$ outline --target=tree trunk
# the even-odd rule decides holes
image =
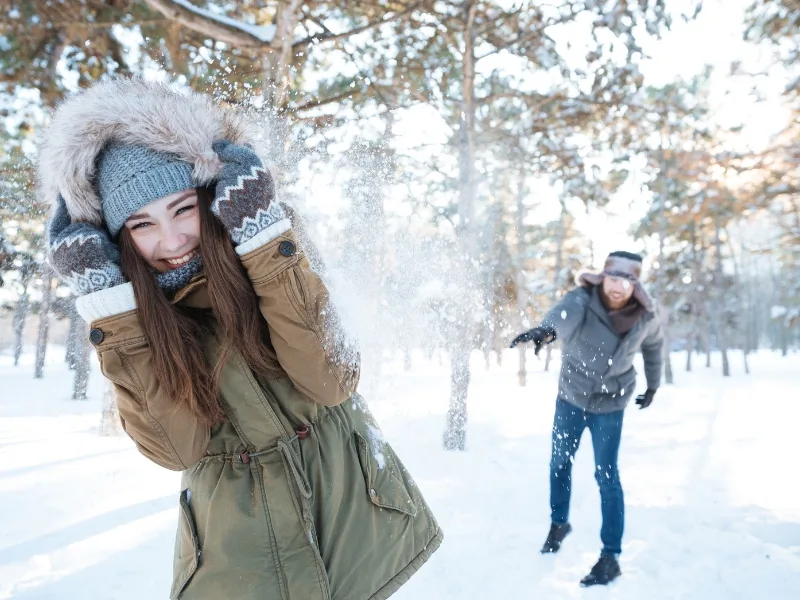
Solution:
[[[451,350],[451,393],[450,406],[448,411],[446,428],[443,438],[443,446],[445,450],[455,450],[462,451],[466,449],[467,403],[469,385],[471,376],[469,363],[471,346],[468,333],[456,337],[460,339]]]
[[[484,323],[484,338],[482,343],[484,356],[485,368],[488,371],[491,367],[492,352],[495,346],[495,333],[497,326],[497,321],[495,312],[490,301],[488,304],[488,310],[485,316]],[[489,294],[493,294],[491,277],[485,283],[487,287],[485,291]]]
[[[565,240],[566,216],[566,207],[563,195],[560,199],[560,212],[555,264],[555,271],[553,281],[553,288],[551,296],[551,306],[555,305],[557,300],[561,285],[561,274],[563,258],[563,248]],[[552,344],[548,344],[546,348],[544,371],[548,372],[552,356]]]
[[[517,194],[516,226],[517,232],[517,245],[518,263],[516,288],[516,305],[520,333],[524,325],[524,320],[528,302],[528,298],[524,268],[525,247],[524,230],[525,207],[524,203],[525,191],[525,166],[520,171]],[[526,386],[527,379],[526,360],[526,344],[518,344],[518,382],[521,387]]]
[[[494,276],[495,270],[495,264],[493,254],[494,241],[496,233],[496,221],[500,218],[494,209],[490,208],[488,212],[487,222],[487,228],[484,232],[490,242],[487,254],[488,263],[485,269],[485,281],[483,282],[484,288],[483,292],[487,309],[484,320],[484,335],[483,346],[485,365],[487,372],[491,367],[491,353],[494,347],[495,332],[497,327],[497,314],[495,310]]]
[[[76,337],[76,331],[75,320],[70,316],[65,348],[65,362],[70,370],[74,370],[76,367],[76,346],[77,342]]]
[[[459,217],[458,237],[467,291],[472,287],[474,276],[473,256],[475,240],[471,233],[475,230],[473,221],[475,190],[474,184],[475,160],[474,133],[475,127],[475,18],[478,2],[474,0],[465,4],[465,24],[463,60],[462,107],[459,131]],[[446,428],[443,438],[443,445],[446,450],[466,450],[467,400],[470,377],[470,359],[473,333],[467,318],[465,326],[457,328],[457,333],[451,335],[455,342],[451,349],[451,395]],[[461,305],[458,314],[468,315],[471,308],[468,304],[473,296],[467,292],[454,300]]]
[[[37,379],[42,379],[48,341],[49,323],[49,317],[52,294],[53,277],[53,273],[48,264],[44,262],[41,267],[42,286],[42,299],[40,307],[40,319],[39,330],[37,340],[34,377]]]
[[[265,148],[277,181],[286,181],[287,173],[297,167],[291,149],[292,138],[290,134],[291,124],[286,110],[289,100],[289,92],[291,85],[292,45],[299,20],[301,0],[284,0],[278,3],[275,18],[277,29],[275,36],[270,44],[271,50],[264,51],[262,56],[263,82],[262,94],[269,117],[265,126],[271,143]]]
[[[745,374],[750,374],[748,356],[751,347],[750,330],[750,319],[749,319],[751,300],[750,296],[749,285],[745,285],[743,272],[746,268],[745,261],[745,252],[743,246],[739,244],[740,253],[740,257],[737,261],[730,235],[728,238],[734,265],[737,289],[742,306],[739,311],[742,316],[744,330],[742,338],[743,363]],[[738,261],[742,261],[741,270],[738,265]]]
[[[722,288],[723,283],[723,278],[721,250],[720,229],[718,216],[715,216],[714,223],[715,228],[714,241],[716,254],[715,273],[715,295],[717,299],[716,321],[717,325],[716,329],[718,346],[722,357],[722,369],[724,378],[730,376],[730,370],[727,353],[727,349],[725,331],[725,303],[724,294]]]
[[[672,339],[669,327],[664,327],[664,339],[662,353],[664,364],[664,376],[666,384],[672,384],[674,380],[671,359],[671,343]]]
[[[268,80],[272,85],[270,106],[277,109],[282,110],[288,104],[288,93],[291,86],[291,77],[292,47],[296,29],[300,16],[301,0],[286,0],[279,3],[278,10],[276,17],[277,29],[276,34],[271,45],[276,51],[266,54],[272,58]]]
[[[30,305],[28,292],[26,287],[19,299],[13,320],[14,338],[13,357],[14,355],[14,366],[18,366],[24,344],[24,330]]]
[[[721,322],[718,328],[718,335],[717,337],[721,355],[722,361],[722,373],[724,377],[730,377],[730,369],[725,338],[725,334],[723,332],[724,325]]]
[[[659,163],[661,183],[661,188],[659,196],[659,245],[657,281],[657,295],[656,299],[664,307],[663,298],[667,289],[666,282],[666,272],[664,268],[664,246],[666,235],[666,199],[668,194],[667,181],[668,173],[664,150],[663,132],[660,132],[661,138],[659,149]],[[666,385],[674,382],[671,360],[670,337],[670,330],[671,312],[669,308],[665,308],[660,314],[664,335],[664,348],[662,353],[664,365],[664,376]]]
[[[748,282],[748,302],[750,309],[748,312],[748,336],[749,340],[748,345],[751,352],[757,351],[760,347],[760,342],[762,333],[761,324],[759,318],[758,301],[754,293],[754,281]]]
[[[526,355],[524,344],[520,344],[518,347],[518,382],[521,387],[525,387],[527,382]]]
[[[701,354],[703,343],[703,336],[698,330],[699,325],[702,321],[700,298],[698,286],[700,279],[701,268],[699,262],[696,226],[693,220],[690,225],[691,241],[691,272],[692,286],[689,295],[690,308],[689,309],[689,317],[690,331],[687,343],[687,371],[692,371],[692,354]]]
[[[99,432],[101,436],[115,436],[122,434],[122,429],[113,386],[109,380],[105,380],[102,402],[102,408]]]
[[[69,325],[66,344],[65,360],[70,369],[75,369],[79,360],[78,355],[79,351],[81,325],[85,328],[85,324],[78,314],[75,303],[75,298],[70,298],[69,309]]]
[[[90,369],[90,349],[88,341],[85,335],[77,335],[76,338],[74,352],[74,368],[75,372],[73,386],[72,400],[88,400],[87,393]],[[80,331],[85,331],[85,324]],[[82,321],[79,316],[77,320]]]
[[[689,334],[686,340],[687,347],[686,348],[686,372],[692,372],[692,359],[694,340],[695,339],[693,334]]]

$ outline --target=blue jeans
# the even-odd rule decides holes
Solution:
[[[595,478],[599,486],[602,516],[601,540],[603,544],[603,554],[621,554],[621,544],[624,526],[624,501],[617,463],[620,444],[624,410],[603,414],[590,413],[559,399],[556,405],[552,437],[552,454],[550,466],[550,491],[551,521],[556,524],[564,524],[568,522],[571,487],[571,475],[573,462],[584,428],[588,427],[591,433],[595,460]]]

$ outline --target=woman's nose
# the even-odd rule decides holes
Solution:
[[[162,240],[162,246],[166,252],[173,252],[181,249],[185,242],[185,238],[186,236],[177,229],[171,226],[167,226],[163,229]]]

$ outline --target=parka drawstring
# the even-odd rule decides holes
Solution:
[[[252,459],[269,454],[276,451],[280,452],[283,463],[288,475],[293,479],[302,499],[299,504],[293,490],[292,495],[302,515],[310,539],[313,544],[313,523],[309,507],[309,501],[312,496],[311,486],[302,464],[302,460],[293,447],[293,443],[297,440],[303,440],[312,432],[308,425],[300,425],[295,430],[295,435],[287,438],[278,440],[275,446],[255,452],[244,452],[232,455],[207,455],[205,459],[221,458],[225,459],[229,457],[237,459],[243,464],[249,464]]]
[[[292,490],[292,496],[301,513],[309,540],[312,544],[316,545],[313,532],[314,528],[313,521],[310,510],[310,500],[312,496],[312,489],[302,465],[301,459],[295,451],[292,445],[295,439],[303,439],[308,432],[307,429],[302,438],[300,432],[287,440],[278,440],[277,447],[281,454],[285,468],[287,472],[287,476],[291,475],[302,498],[299,503]]]
[[[288,442],[281,440],[278,441],[277,446],[281,453],[293,476],[301,494],[306,499],[310,499],[312,494],[311,488],[305,473],[302,467],[301,459],[296,453],[290,443],[297,439],[297,436],[293,436]]]

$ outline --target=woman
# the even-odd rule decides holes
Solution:
[[[39,159],[40,193],[55,204],[48,228],[49,261],[77,295],[78,312],[88,322],[103,374],[113,383],[124,428],[143,455],[165,468],[183,471],[171,599],[383,599],[394,593],[440,545],[443,534],[417,488],[390,447],[357,392],[359,357],[345,342],[323,282],[310,267],[288,208],[277,202],[271,176],[247,142],[247,130],[241,121],[200,94],[181,94],[162,84],[129,79],[101,83],[61,104],[45,136]]]

